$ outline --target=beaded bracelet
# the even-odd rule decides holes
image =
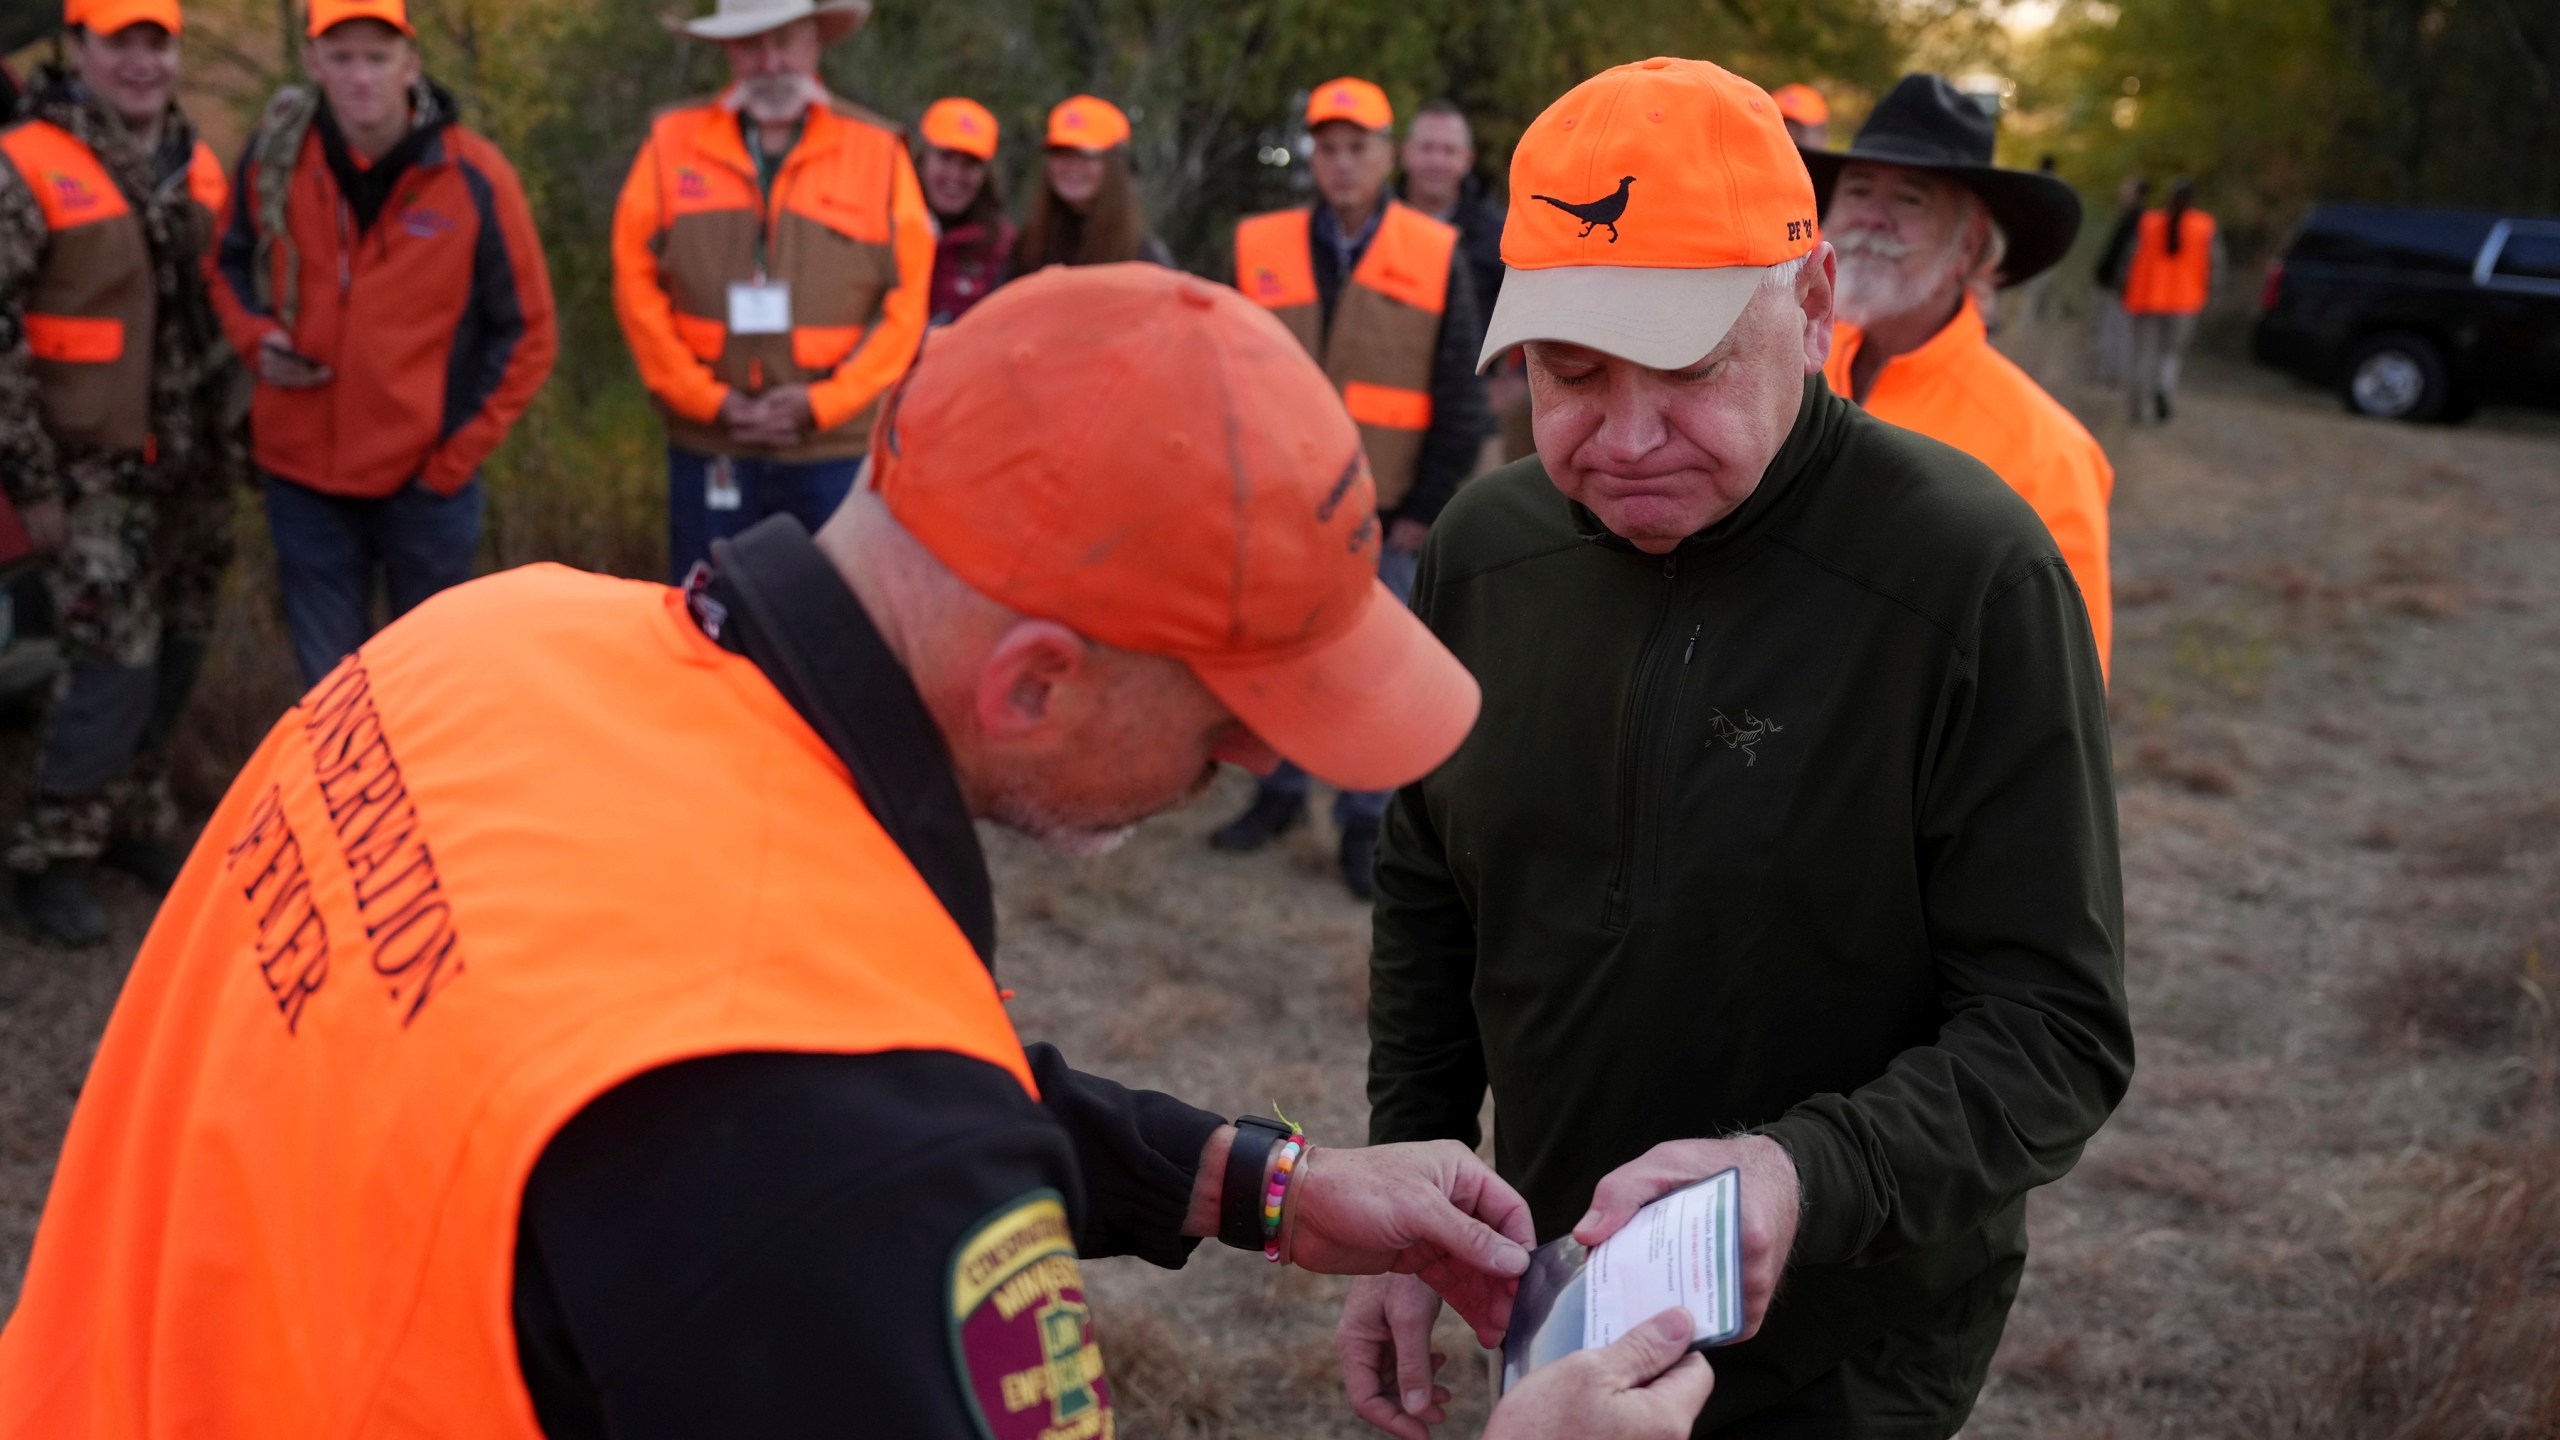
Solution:
[[[1296,1165],[1308,1147],[1303,1132],[1294,1132],[1276,1151],[1263,1209],[1264,1253],[1267,1262],[1280,1262],[1282,1217],[1288,1191]]]

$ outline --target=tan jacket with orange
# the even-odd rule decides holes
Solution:
[[[0,1434],[13,1440],[400,1436],[543,1440],[519,1367],[511,1307],[518,1212],[526,1179],[557,1128],[620,1081],[686,1057],[742,1051],[948,1050],[1035,1082],[987,967],[860,798],[843,764],[753,663],[708,641],[673,590],[544,565],[449,590],[352,656],[281,721],[232,786],[160,910],[126,983],[71,1125],[18,1305],[0,1342]]]
[[[725,97],[661,113],[622,190],[613,231],[616,311],[645,383],[666,417],[672,443],[697,453],[746,454],[716,421],[721,404],[734,389],[752,396],[784,384],[807,384],[816,433],[778,458],[800,461],[864,454],[875,402],[910,366],[925,330],[935,249],[933,225],[901,133],[893,123],[833,100],[808,110],[802,134],[773,179],[770,197],[761,194],[736,111]],[[760,258],[766,278],[790,286],[788,331],[766,334],[732,334],[732,289],[758,280]]]
[[[31,120],[0,133],[1,183],[16,184],[32,195],[44,225],[41,259],[26,282],[20,318],[31,361],[43,427],[54,444],[149,452],[152,448],[152,384],[159,300],[147,227],[103,161],[77,136],[48,122]],[[228,185],[220,163],[199,140],[186,173],[190,226],[181,263],[203,268]],[[8,476],[11,492],[24,502],[53,495],[53,476],[20,473]],[[20,468],[32,468],[32,457],[20,457]]]
[[[2051,533],[2084,597],[2103,671],[2111,662],[2112,616],[2109,514],[2114,473],[2101,446],[2070,413],[1989,342],[1984,324],[1969,297],[1953,319],[1923,346],[1884,362],[1865,397],[1855,397],[1849,374],[1863,337],[1857,326],[1837,322],[1825,377],[1836,393],[1856,399],[1874,417],[1930,437],[1979,459],[2029,502]]]
[[[2139,218],[2134,251],[2128,265],[2121,306],[2129,314],[2198,314],[2211,296],[2216,225],[2212,216],[2198,210],[2188,209],[2179,228],[2179,249],[2173,254],[2168,248],[2168,212],[2150,210]]]
[[[1327,331],[1311,253],[1312,210],[1302,208],[1249,217],[1238,225],[1235,245],[1238,289],[1281,320],[1332,377],[1362,435],[1382,512],[1394,510],[1414,486],[1433,415],[1432,374],[1458,233],[1454,228],[1390,198],[1376,235],[1344,284]]]

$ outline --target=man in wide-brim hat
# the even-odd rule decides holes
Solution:
[[[621,196],[614,232],[616,310],[640,372],[668,427],[671,576],[680,577],[720,539],[774,514],[791,513],[815,529],[844,497],[862,463],[878,398],[908,369],[926,328],[936,241],[931,217],[899,126],[830,95],[818,79],[824,47],[852,32],[870,14],[870,0],[721,0],[713,14],[670,24],[678,33],[723,45],[734,82],[719,95],[658,116]]]
[[[1824,231],[1838,254],[1837,324],[1826,374],[1833,388],[1888,422],[1923,433],[1975,456],[2027,499],[2049,528],[2082,592],[2102,665],[2110,654],[2112,621],[2107,508],[2114,476],[2102,449],[2075,417],[1990,344],[1974,292],[2022,283],[2051,267],[2070,250],[2082,207],[2071,186],[2054,175],[1994,165],[1994,117],[1939,75],[1906,75],[1878,104],[1847,151],[1802,150],[1820,205]]]

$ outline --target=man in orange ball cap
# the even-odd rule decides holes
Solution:
[[[1394,162],[1393,111],[1384,90],[1367,80],[1344,76],[1315,87],[1306,107],[1318,201],[1312,206],[1250,217],[1238,224],[1235,239],[1236,283],[1246,296],[1275,314],[1333,377],[1361,435],[1377,480],[1383,541],[1380,576],[1401,595],[1409,591],[1418,550],[1442,507],[1472,471],[1490,421],[1473,354],[1482,326],[1458,231],[1395,198],[1388,184]],[[1212,836],[1213,846],[1238,853],[1258,849],[1305,820],[1309,789],[1305,773],[1285,767],[1266,778],[1248,809]],[[1334,807],[1341,875],[1355,897],[1370,897],[1383,791],[1341,792]]]
[[[1869,416],[1828,388],[1836,260],[1817,223],[1814,184],[1769,95],[1711,63],[1657,57],[1586,80],[1532,123],[1514,153],[1503,285],[1483,357],[1525,346],[1537,455],[1475,481],[1446,510],[1426,547],[1413,605],[1482,684],[1486,722],[1389,808],[1378,870],[1369,1007],[1371,1139],[1476,1141],[1488,1089],[1499,1113],[1496,1167],[1531,1204],[1539,1239],[1601,1244],[1660,1194],[1737,1170],[1745,1339],[1721,1351],[1701,1434],[1944,1438],[1961,1426],[1983,1382],[2025,1262],[2025,1193],[2065,1173],[2127,1087],[2133,1055],[2122,982],[2122,912],[2105,690],[2086,610],[2063,555],[2027,503],[1977,460]],[[1440,1303],[1396,1276],[1356,1281],[1338,1336],[1353,1404],[1379,1427],[1414,1440],[1437,1418],[1428,1332]]]

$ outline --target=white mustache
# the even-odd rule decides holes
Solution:
[[[1879,230],[1863,228],[1832,233],[1829,237],[1837,253],[1844,256],[1869,255],[1885,259],[1899,260],[1913,253],[1917,248],[1913,243],[1896,239]]]

